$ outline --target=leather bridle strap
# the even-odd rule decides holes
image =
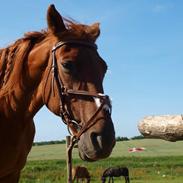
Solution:
[[[95,124],[96,122],[95,117],[96,119],[97,114],[101,111],[105,104],[106,105],[107,105],[109,109],[109,113],[111,114],[111,105],[109,97],[107,95],[101,94],[92,93],[85,91],[81,90],[77,90],[67,89],[64,85],[59,75],[58,66],[56,59],[55,52],[56,50],[64,45],[69,44],[75,44],[95,49],[97,49],[97,48],[96,44],[89,42],[77,40],[71,40],[67,41],[62,41],[58,43],[53,47],[52,52],[52,69],[53,73],[52,82],[52,90],[54,90],[54,81],[55,79],[58,90],[60,99],[60,115],[62,119],[62,121],[67,125],[69,133],[71,128],[73,134],[71,135],[75,136],[75,140],[79,140],[80,136]],[[72,119],[71,115],[69,113],[65,107],[65,105],[67,105],[65,101],[65,97],[70,95],[77,96],[83,96],[87,97],[98,98],[102,101],[101,104],[95,112],[88,121],[81,126],[79,123]],[[79,128],[79,133],[78,131]]]
[[[96,44],[92,42],[88,42],[79,40],[70,40],[66,41],[61,41],[56,44],[52,49],[52,53],[53,52],[60,47],[64,46],[65,45],[72,44],[73,46],[73,44],[85,46],[95,49],[97,49],[97,45]]]
[[[112,109],[111,103],[109,97],[109,96],[102,94],[98,94],[90,93],[86,91],[81,90],[77,90],[65,89],[63,93],[63,95],[68,95],[66,96],[70,95],[83,96],[95,98],[99,98],[102,101],[100,106],[98,108],[90,118],[82,127],[78,133],[74,135],[78,140],[80,136],[91,127],[96,123],[96,122],[95,118],[102,109],[105,106],[103,105],[107,105],[108,107],[109,112],[108,110],[108,112],[111,116],[111,107]]]

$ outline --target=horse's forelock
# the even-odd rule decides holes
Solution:
[[[67,34],[67,32],[75,35],[77,39],[85,39],[91,41],[95,41],[97,37],[98,37],[100,32],[99,25],[99,24],[98,23],[94,24],[91,26],[83,24],[81,24],[72,19],[68,19],[64,17],[63,20],[64,18],[64,23],[67,29],[66,32]],[[94,25],[98,25],[99,26],[96,26]]]

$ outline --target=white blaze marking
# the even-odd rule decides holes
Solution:
[[[98,108],[100,107],[101,103],[100,98],[98,98],[94,97],[95,103]]]
[[[94,97],[93,96],[96,106],[99,108],[101,106],[101,102],[100,98]],[[104,104],[103,109],[108,112],[110,113],[111,108],[110,107],[108,104]]]

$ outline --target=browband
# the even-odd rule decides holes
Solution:
[[[97,45],[95,43],[91,42],[84,41],[78,40],[69,40],[67,41],[61,41],[56,44],[52,49],[52,51],[54,51],[58,48],[64,46],[62,45],[70,44],[74,44],[86,46],[92,48],[97,49]]]

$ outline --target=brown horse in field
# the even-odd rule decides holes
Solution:
[[[42,106],[46,105],[51,112],[61,117],[78,141],[78,149],[81,159],[88,161],[95,161],[109,156],[115,144],[115,134],[111,116],[111,106],[109,97],[103,94],[103,80],[107,67],[105,61],[99,56],[95,42],[100,33],[99,24],[96,23],[90,26],[76,23],[62,18],[53,5],[50,5],[47,12],[47,21],[48,29],[41,32],[30,32],[25,34],[25,36],[9,46],[0,50],[0,148],[0,183],[17,183],[19,179],[20,173],[26,162],[27,156],[32,146],[35,132],[35,128],[33,118]]]
[[[80,179],[83,183],[86,179],[86,183],[90,183],[90,175],[86,167],[80,166],[75,166],[77,167],[73,167],[72,170],[73,183],[74,183],[75,179],[76,181],[76,183],[80,183],[79,182]]]

